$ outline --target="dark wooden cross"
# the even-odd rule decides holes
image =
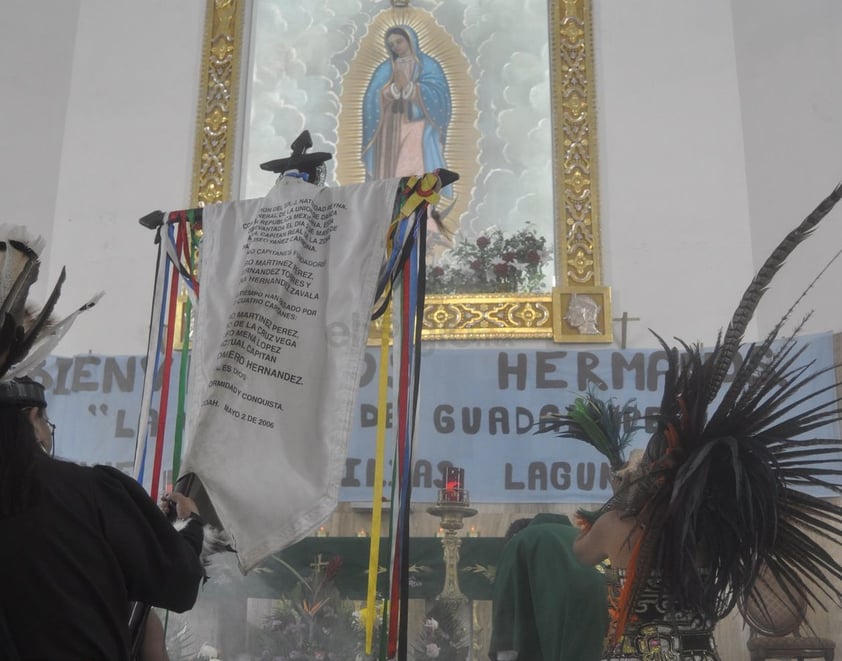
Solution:
[[[616,322],[618,321],[621,322],[621,335],[620,348],[625,349],[626,347],[628,322],[633,321],[637,321],[641,318],[633,317],[629,317],[627,312],[623,312],[621,317],[612,319]]]

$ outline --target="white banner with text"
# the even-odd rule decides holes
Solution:
[[[199,277],[201,284],[191,358],[187,416],[187,445],[182,470],[198,475],[224,527],[234,538],[241,566],[246,570],[269,554],[300,539],[324,522],[335,508],[345,460],[368,325],[398,189],[398,179],[338,187],[315,186],[293,177],[282,177],[265,198],[205,207]],[[331,345],[324,330],[339,324],[350,329],[349,342]]]

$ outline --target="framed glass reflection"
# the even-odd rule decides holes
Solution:
[[[602,286],[596,203],[597,197],[589,4],[587,0],[548,3],[464,0],[445,3],[422,0],[362,3],[218,0],[209,4],[205,57],[208,65],[198,133],[194,192],[197,202],[262,196],[272,186],[275,176],[259,169],[260,163],[288,155],[290,143],[306,128],[314,139],[313,150],[332,152],[326,184],[339,185],[447,167],[461,177],[444,191],[437,209],[445,231],[431,230],[428,242],[428,307],[424,318],[427,338],[554,337],[560,341],[611,342],[609,291]],[[553,290],[573,291],[579,286],[598,299],[606,324],[585,334],[566,323],[553,298]]]

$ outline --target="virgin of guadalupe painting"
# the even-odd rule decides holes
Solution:
[[[312,134],[314,150],[332,152],[325,184],[343,185],[431,171],[443,167],[459,174],[459,179],[446,188],[434,211],[443,225],[439,232],[432,222],[427,243],[428,295],[523,293],[548,292],[554,284],[553,143],[551,117],[547,5],[533,2],[526,6],[506,0],[456,0],[444,4],[433,0],[413,0],[410,6],[391,6],[384,0],[363,5],[319,2],[302,4],[287,0],[255,0],[247,107],[250,124],[244,135],[243,162],[252,165],[287,154],[289,141],[306,128]],[[257,195],[272,184],[252,167],[244,173],[245,196]]]
[[[411,27],[403,25],[389,28],[384,37],[387,58],[374,71],[363,98],[363,114],[362,159],[365,166],[367,180],[406,176],[446,167],[444,152],[452,111],[452,104],[449,84],[442,66],[434,59],[421,51],[416,33]],[[452,197],[451,186],[441,192],[446,197]]]
[[[436,210],[443,230],[438,232],[432,222],[427,247],[428,263],[435,263],[441,254],[451,248],[461,226],[461,218],[471,202],[471,190],[478,171],[477,146],[481,137],[475,125],[477,114],[477,83],[470,75],[470,61],[463,49],[431,13],[418,8],[388,9],[375,14],[367,26],[343,78],[338,127],[336,176],[340,184],[411,175],[447,168],[459,174],[460,180],[440,191],[443,197]]]

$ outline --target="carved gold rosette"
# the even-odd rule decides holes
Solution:
[[[598,183],[595,96],[591,19],[591,0],[548,0],[554,167],[553,181],[555,196],[556,287],[551,294],[472,294],[427,297],[424,321],[424,338],[430,340],[479,339],[552,338],[559,342],[611,342],[610,288],[602,286],[598,204]],[[235,126],[241,55],[246,47],[243,30],[245,0],[208,0],[194,166],[193,201],[197,206],[229,199],[234,174]],[[600,309],[599,333],[585,333],[568,323],[564,307],[571,295],[579,293],[594,300]]]

